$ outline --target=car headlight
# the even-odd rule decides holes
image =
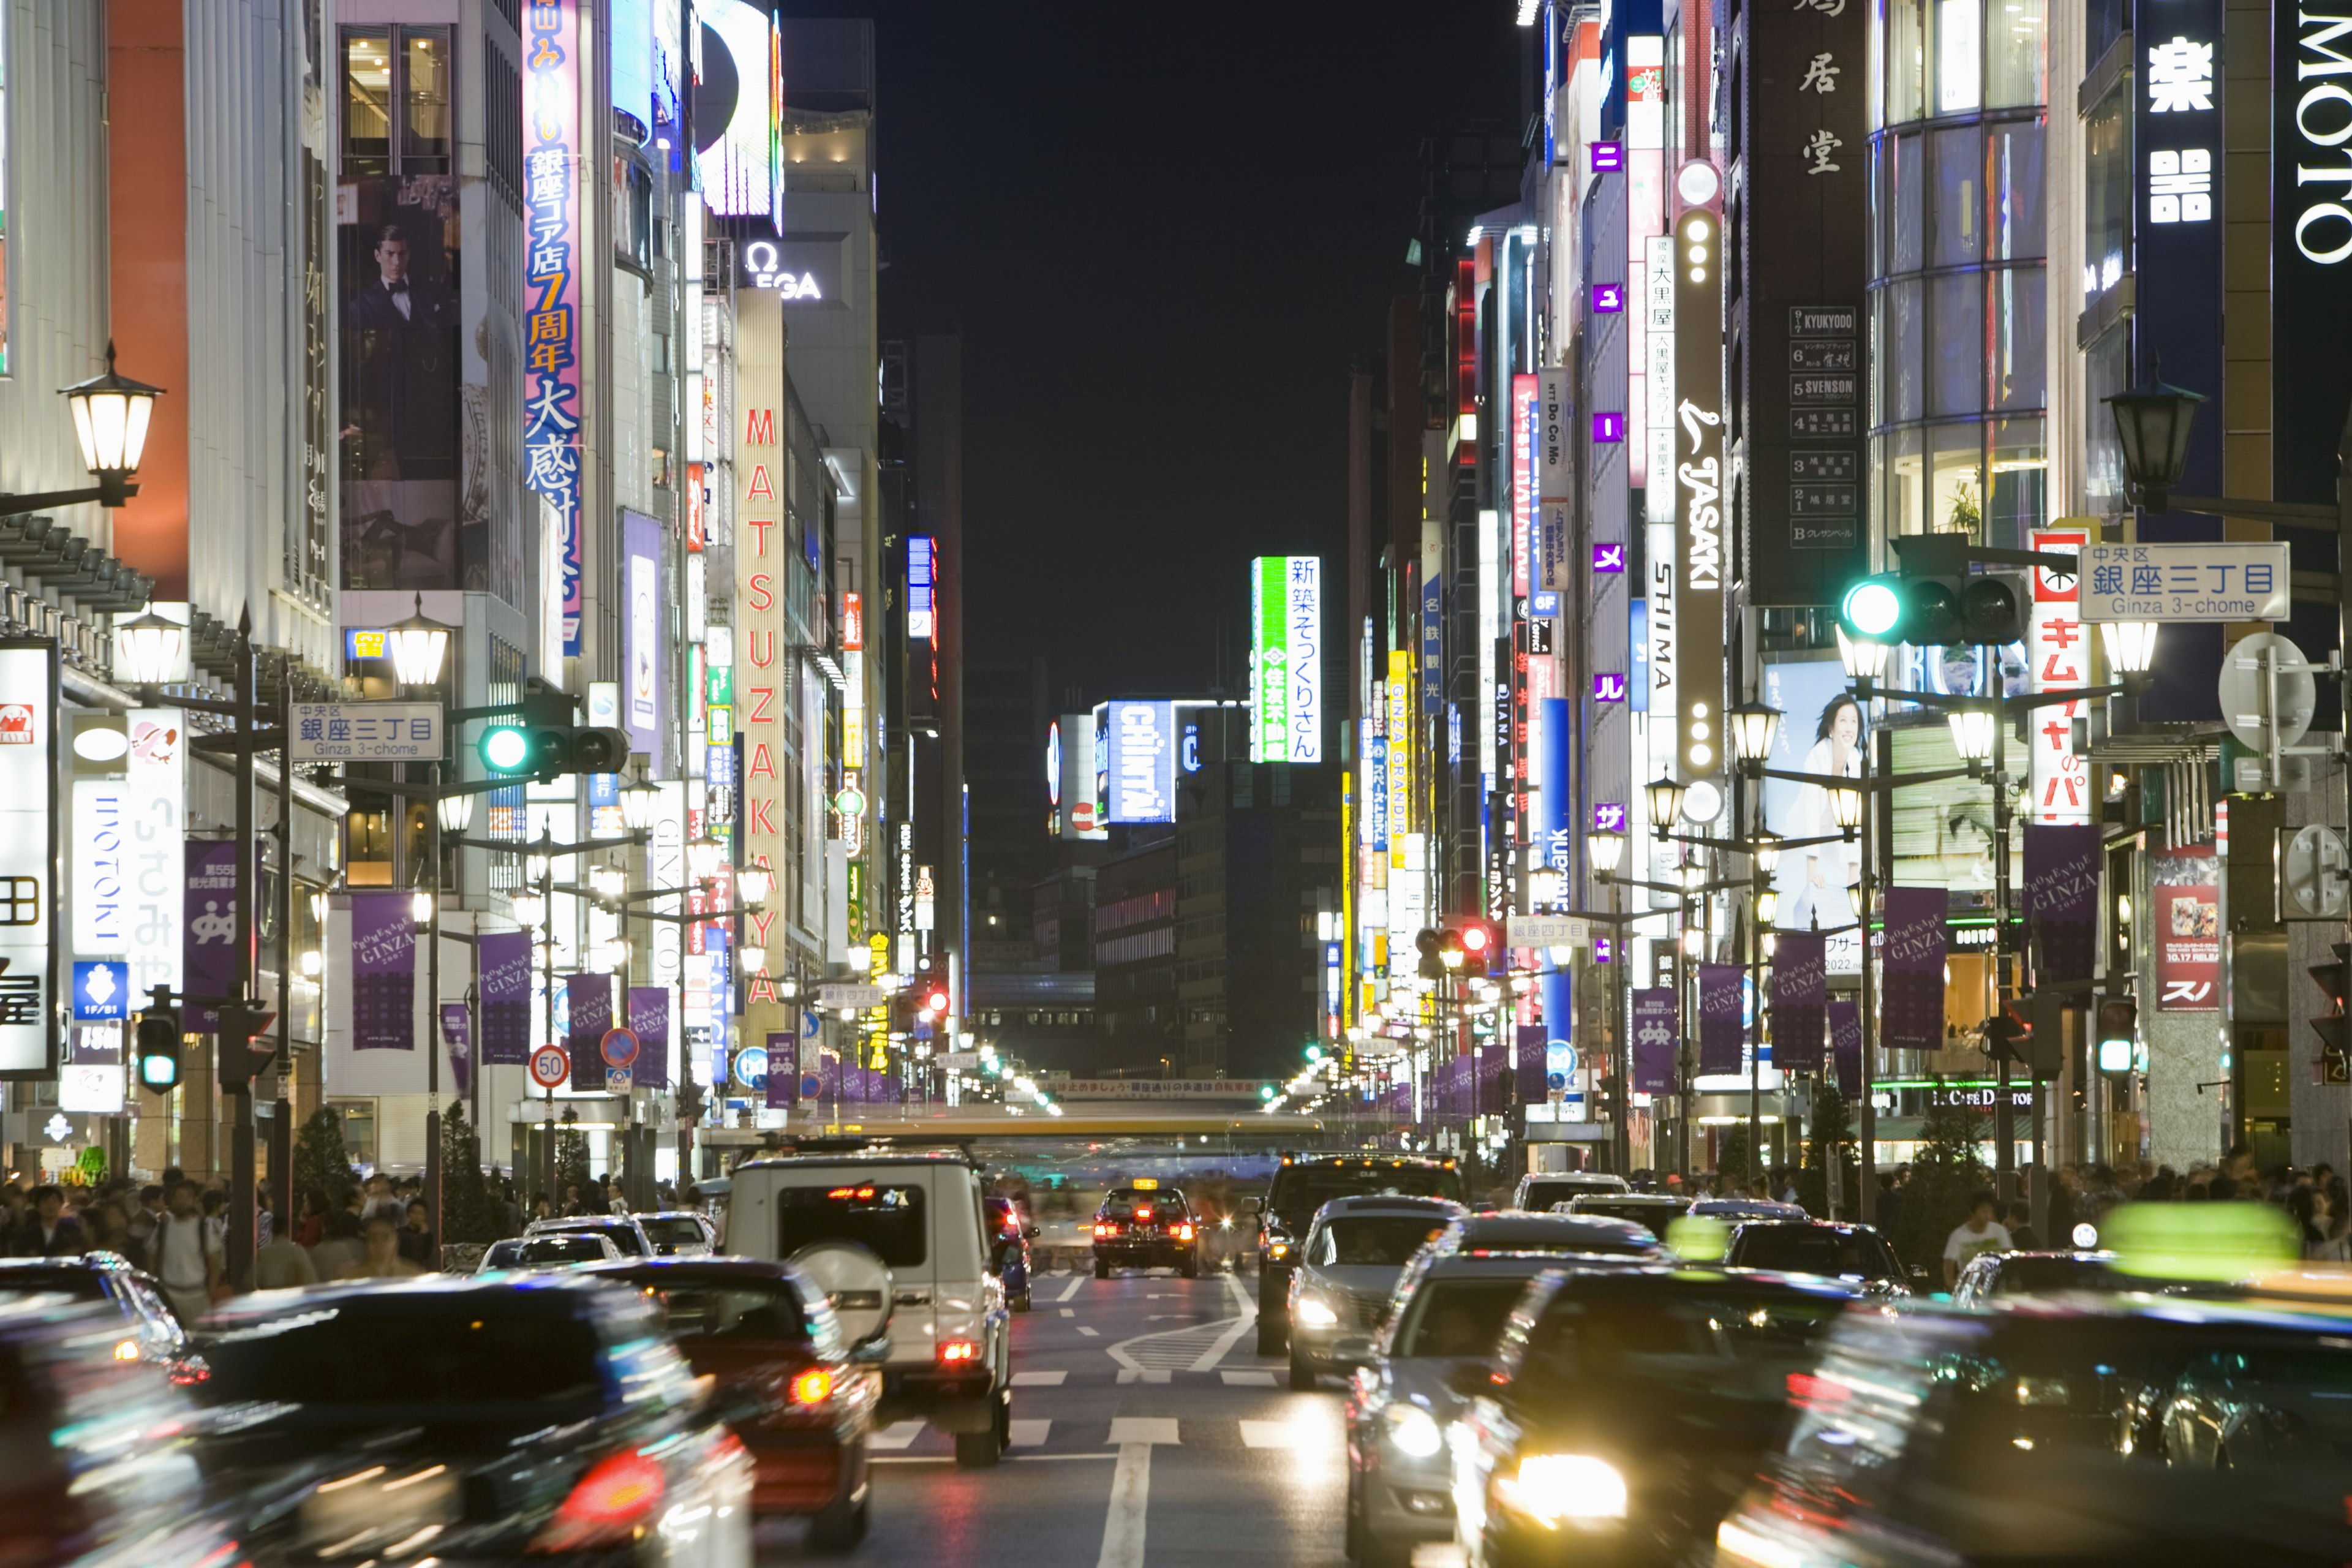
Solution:
[[[1545,1522],[1619,1521],[1627,1517],[1628,1493],[1624,1479],[1613,1466],[1595,1457],[1574,1455],[1538,1454],[1522,1458],[1516,1477],[1507,1483],[1507,1500],[1517,1510]]]
[[[1311,1327],[1333,1327],[1339,1322],[1338,1315],[1329,1305],[1313,1295],[1302,1295],[1298,1300],[1294,1315],[1300,1323]]]
[[[1384,1415],[1389,1442],[1399,1453],[1413,1458],[1432,1458],[1444,1449],[1443,1434],[1430,1412],[1416,1405],[1396,1405],[1389,1406]]]

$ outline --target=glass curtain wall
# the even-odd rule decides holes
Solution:
[[[2047,110],[2045,0],[1878,0],[1873,142],[1872,386],[1873,510],[1879,535],[1964,531],[1986,547],[2016,547],[2045,517],[2047,300],[2043,163]]]

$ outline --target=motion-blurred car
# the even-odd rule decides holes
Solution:
[[[1691,1217],[1712,1218],[1731,1222],[1748,1219],[1782,1219],[1802,1221],[1810,1219],[1810,1215],[1801,1205],[1764,1199],[1731,1197],[1697,1199],[1691,1204],[1688,1213]]]
[[[1429,1245],[1433,1253],[1517,1252],[1559,1255],[1622,1256],[1658,1259],[1668,1256],[1655,1235],[1640,1223],[1607,1216],[1504,1210],[1457,1214]]]
[[[1289,1280],[1308,1226],[1318,1210],[1334,1198],[1355,1195],[1389,1195],[1441,1198],[1459,1203],[1465,1197],[1460,1173],[1452,1158],[1286,1153],[1263,1199],[1251,1200],[1258,1217],[1257,1257],[1260,1282],[1255,1352],[1262,1356],[1282,1352],[1288,1334]]]
[[[697,1379],[670,1341],[654,1300],[576,1271],[550,1275],[431,1276],[236,1298],[209,1316],[199,1342],[212,1374],[198,1385],[206,1470],[250,1500],[239,1562],[264,1568],[342,1568],[404,1559],[457,1564],[530,1560],[555,1564],[750,1568],[752,1460],[717,1410],[715,1381]]]
[[[1530,1172],[1520,1178],[1508,1206],[1515,1209],[1546,1213],[1558,1205],[1589,1194],[1630,1192],[1630,1184],[1622,1176],[1601,1172]]]
[[[624,1258],[648,1258],[660,1255],[657,1247],[635,1215],[585,1215],[533,1221],[525,1227],[525,1237],[590,1234],[606,1237]]]
[[[1622,1219],[1639,1224],[1661,1236],[1671,1223],[1684,1215],[1689,1207],[1687,1200],[1665,1194],[1622,1193],[1619,1194],[1588,1194],[1554,1206],[1556,1211]]]
[[[1919,1301],[1846,1317],[1811,1375],[1790,1384],[1798,1420],[1782,1451],[1716,1533],[1718,1568],[1839,1563],[1863,1568],[2063,1563],[2074,1568],[2147,1568],[2147,1564],[2337,1563],[2352,1559],[2341,1454],[2352,1432],[2352,1341],[2340,1316],[2186,1300],[2075,1296],[2061,1299],[2012,1298],[1974,1311]],[[2284,1447],[2214,1447],[2194,1428],[2210,1425],[2200,1383],[2210,1374],[2235,1375],[2242,1364],[2263,1388],[2247,1405],[2268,1412],[2252,1424],[2289,1438]]]
[[[1091,1225],[1091,1238],[1094,1278],[1104,1280],[1121,1268],[1173,1268],[1185,1279],[1199,1277],[1200,1232],[1182,1193],[1146,1177],[1108,1191]]]
[[[660,1257],[689,1257],[712,1255],[718,1251],[718,1226],[708,1215],[694,1210],[669,1210],[633,1215]]]
[[[95,1251],[74,1257],[0,1259],[0,1295],[58,1294],[79,1300],[110,1302],[120,1313],[141,1358],[155,1362],[176,1375],[184,1374],[180,1363],[186,1352],[186,1331],[154,1279],[118,1253]]]
[[[562,1268],[593,1263],[622,1260],[624,1255],[608,1236],[600,1233],[577,1231],[528,1236],[498,1241],[485,1250],[478,1271]]]
[[[2040,1252],[2014,1251],[1979,1254],[1962,1268],[1951,1295],[1954,1304],[1965,1307],[1982,1306],[2000,1297],[2083,1290],[2103,1292],[2127,1291],[2150,1289],[2157,1282],[2118,1271],[2115,1253],[2099,1251]]]
[[[143,1355],[112,1304],[48,1293],[0,1302],[0,1556],[13,1568],[194,1568],[231,1563],[237,1551],[236,1516],[212,1502],[188,1428],[192,1410],[185,1394]]]
[[[1914,1278],[1876,1229],[1856,1224],[1809,1221],[1744,1221],[1734,1227],[1722,1259],[1725,1266],[1796,1274],[1811,1274],[1856,1284],[1872,1295],[1907,1295]]]
[[[824,1295],[792,1264],[769,1260],[698,1257],[635,1261],[593,1268],[591,1276],[628,1286],[659,1305],[669,1334],[693,1371],[718,1379],[718,1407],[751,1454],[754,1468],[751,1509],[760,1516],[808,1516],[812,1543],[822,1551],[845,1551],[864,1537],[869,1510],[867,1449],[879,1379],[867,1370],[886,1353],[878,1341],[856,1350],[846,1344]]]
[[[1455,1384],[1460,1367],[1484,1368],[1496,1356],[1502,1328],[1534,1278],[1560,1265],[1560,1258],[1537,1253],[1444,1252],[1425,1248],[1408,1268],[1397,1289],[1392,1310],[1351,1384],[1347,1412],[1349,1470],[1347,1537],[1349,1557],[1368,1568],[1404,1568],[1418,1543],[1448,1541],[1453,1536],[1453,1507],[1444,1433],[1465,1404]],[[1637,1267],[1643,1260],[1628,1256],[1625,1266]],[[1600,1257],[1579,1259],[1598,1266]]]
[[[990,1230],[990,1266],[1003,1286],[1009,1310],[1025,1313],[1033,1309],[1031,1284],[1034,1263],[1030,1242],[1041,1233],[1041,1227],[1026,1219],[1010,1197],[988,1196],[982,1201]]]
[[[1302,1262],[1290,1278],[1289,1385],[1296,1390],[1314,1389],[1320,1373],[1345,1371],[1360,1363],[1370,1352],[1369,1332],[1379,1324],[1406,1266],[1425,1245],[1442,1236],[1449,1222],[1463,1213],[1459,1205],[1433,1197],[1344,1197],[1326,1203],[1316,1215],[1301,1249]]]
[[[1532,1564],[1681,1563],[1706,1542],[1759,1462],[1789,1432],[1788,1386],[1811,1373],[1822,1338],[1857,1294],[1839,1282],[1685,1266],[1646,1265],[1546,1272],[1510,1315],[1492,1369],[1473,1365],[1454,1374],[1469,1404],[1450,1441],[1456,1537],[1475,1568]]]

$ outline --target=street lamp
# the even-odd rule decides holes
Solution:
[[[387,639],[396,675],[403,685],[415,688],[437,684],[446,658],[450,627],[423,615],[420,591],[415,596],[415,610],[412,616],[387,628]]]
[[[419,886],[412,894],[412,919],[420,935],[425,933],[431,924],[435,904],[435,896],[430,889]]]
[[[1852,785],[1832,787],[1828,793],[1833,820],[1849,841],[1853,838],[1862,819],[1864,797],[1862,790]]]
[[[1686,787],[1670,776],[1663,776],[1644,786],[1650,821],[1660,839],[1665,839],[1680,814]]]
[[[2159,624],[2156,622],[2107,622],[2101,625],[2104,644],[2110,666],[2117,675],[2126,679],[2146,675],[2152,668]]]
[[[436,812],[443,832],[452,835],[462,835],[470,825],[475,797],[472,794],[446,795],[436,802]]]
[[[690,875],[698,882],[710,880],[718,875],[726,859],[727,847],[724,842],[707,833],[702,837],[691,841],[686,846]]]
[[[747,905],[763,906],[773,888],[773,875],[767,868],[754,864],[740,868],[736,874],[737,890]]]
[[[510,902],[511,916],[520,926],[535,929],[542,923],[546,911],[544,900],[537,893],[524,892],[514,895]]]
[[[1611,879],[1620,864],[1625,846],[1625,835],[1613,830],[1597,829],[1588,833],[1588,854],[1600,879],[1605,881]]]
[[[1557,868],[1545,865],[1537,867],[1528,871],[1528,879],[1530,902],[1538,912],[1544,908],[1559,901],[1561,898],[1564,880],[1562,874]]]
[[[1979,767],[1991,756],[1999,723],[1998,715],[1988,705],[1972,704],[1954,707],[1946,716],[1959,757],[1973,769]]]
[[[1759,701],[1750,700],[1732,709],[1728,714],[1736,756],[1739,762],[1752,768],[1760,765],[1769,753],[1782,716],[1780,711]]]
[[[598,864],[588,870],[588,880],[592,890],[600,897],[609,900],[619,898],[625,889],[626,877],[619,868]]]
[[[1751,851],[1758,869],[1768,877],[1776,872],[1782,850],[1782,842],[1780,836],[1768,831],[1758,834],[1752,843]]]
[[[1858,684],[1876,683],[1883,675],[1891,649],[1891,644],[1871,637],[1852,636],[1841,623],[1836,629],[1843,666],[1849,679]]]
[[[156,614],[152,607],[139,616],[115,628],[115,655],[117,672],[136,687],[159,686],[173,678],[180,668],[187,628]]]
[[[2139,506],[2153,512],[2169,509],[2169,492],[2182,476],[2197,409],[2205,400],[2203,395],[2161,383],[2159,362],[2152,365],[2147,383],[2102,400],[2109,405],[2122,450],[2127,491]]]
[[[640,779],[620,791],[623,819],[625,826],[633,832],[650,831],[660,815],[661,792],[653,783]]]
[[[1779,896],[1777,890],[1770,888],[1766,888],[1757,892],[1754,899],[1755,914],[1759,928],[1770,928],[1776,921]]]
[[[110,508],[120,508],[135,490],[127,481],[140,465],[155,399],[162,390],[121,376],[115,370],[115,348],[110,340],[106,352],[106,370],[102,374],[63,390],[71,412],[85,468],[99,480],[98,494],[83,498]],[[13,497],[10,510],[28,510],[38,505],[70,504],[55,497]]]

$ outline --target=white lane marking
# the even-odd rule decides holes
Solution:
[[[1072,1454],[1022,1454],[1003,1456],[1003,1462],[1053,1462],[1115,1459],[1119,1456],[1115,1452]],[[869,1457],[868,1463],[877,1465],[950,1465],[954,1463],[952,1455],[877,1455]]]
[[[1150,1369],[1129,1366],[1123,1366],[1118,1374],[1117,1382],[1126,1384],[1140,1381],[1147,1384],[1167,1384],[1172,1381],[1172,1371],[1169,1369]]]
[[[903,1420],[871,1434],[868,1440],[869,1447],[887,1450],[898,1450],[908,1447],[923,1431],[926,1424],[920,1420]]]
[[[1239,1312],[1225,1333],[1219,1337],[1187,1370],[1203,1373],[1213,1369],[1255,1323],[1256,1306],[1234,1275],[1225,1274],[1223,1280]]]
[[[1058,1310],[1061,1317],[1066,1319],[1075,1318],[1076,1314],[1074,1309],[1065,1307]]]
[[[1080,1334],[1088,1337],[1099,1337],[1099,1331],[1091,1327],[1080,1325],[1077,1330]]]
[[[1221,1369],[1220,1375],[1224,1385],[1232,1386],[1275,1387],[1276,1383],[1276,1375],[1272,1372]]]
[[[1068,1374],[1066,1370],[1051,1371],[1033,1371],[1015,1373],[1011,1379],[1011,1384],[1015,1387],[1049,1387],[1062,1385]]]
[[[1146,1440],[1121,1443],[1112,1482],[1102,1543],[1096,1568],[1143,1568],[1151,1444]],[[1114,1436],[1120,1426],[1130,1423],[1114,1420]]]
[[[1295,1425],[1287,1421],[1267,1421],[1242,1420],[1239,1425],[1244,1446],[1253,1448],[1294,1448],[1301,1446],[1301,1435]]]
[[[1073,1299],[1087,1280],[1089,1276],[1074,1276],[1058,1297],[1053,1299],[1057,1302],[1066,1302]]]
[[[1180,1446],[1179,1421],[1171,1417],[1115,1417],[1112,1422],[1109,1441],[1122,1447],[1130,1444]]]
[[[1010,1447],[1043,1447],[1047,1442],[1051,1421],[1046,1419],[1016,1419],[1010,1422]]]

